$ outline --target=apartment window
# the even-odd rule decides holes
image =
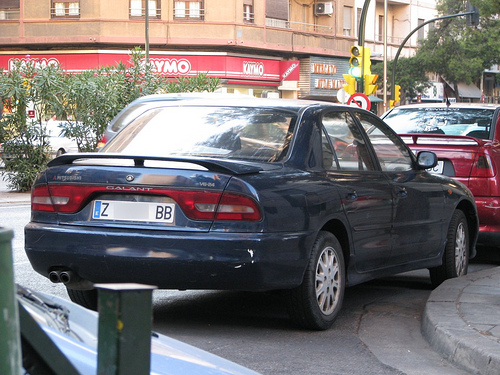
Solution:
[[[266,0],[266,26],[284,28],[289,28],[289,17],[290,11],[289,9],[290,5],[288,0]]]
[[[80,18],[80,1],[74,1],[66,2],[56,1],[52,0],[51,17],[54,18]]]
[[[20,1],[18,0],[0,0],[0,20],[4,20],[19,19],[20,9]]]
[[[417,32],[417,40],[421,40],[424,39],[424,27],[421,27]],[[425,20],[423,19],[418,19],[418,26],[420,26],[424,24]]]
[[[384,23],[384,17],[383,15],[379,15],[378,20],[378,31],[377,40],[380,42],[384,41],[383,40],[384,32],[384,28],[385,24]]]
[[[161,18],[160,5],[160,0],[150,0],[146,3],[146,0],[130,0],[130,18],[145,18],[146,10],[146,5],[148,6],[148,14],[150,18]]]
[[[188,1],[174,1],[174,19],[197,20],[203,20],[204,16],[203,1],[195,0]]]
[[[361,20],[362,13],[362,9],[361,8],[357,8],[356,26],[356,29],[359,33],[359,27]]]
[[[243,9],[243,18],[244,22],[250,23],[254,23],[254,15],[253,0],[244,0]]]
[[[352,13],[353,9],[352,7],[344,6],[343,11],[343,35],[346,36],[351,36],[352,30]]]

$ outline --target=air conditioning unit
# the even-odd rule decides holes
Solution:
[[[314,6],[314,11],[316,16],[323,15],[332,15],[333,13],[333,2],[321,2],[319,3],[315,3]]]

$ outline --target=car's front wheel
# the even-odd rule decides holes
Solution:
[[[435,288],[447,279],[466,275],[468,270],[469,256],[469,236],[467,220],[462,210],[456,210],[451,219],[447,235],[447,241],[443,255],[443,261],[441,266],[430,269],[430,275],[432,284]]]
[[[67,288],[66,287],[69,298],[70,297],[71,301],[91,310],[97,311],[98,300],[97,291],[96,289],[86,290],[79,290]]]
[[[342,305],[346,281],[344,259],[341,245],[335,236],[328,232],[320,232],[314,244],[302,285],[288,292],[288,310],[290,317],[294,323],[303,328],[319,330],[324,330],[331,327],[339,313]]]

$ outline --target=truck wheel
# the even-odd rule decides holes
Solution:
[[[330,328],[341,310],[346,282],[343,252],[340,244],[336,237],[329,232],[321,231],[318,236],[313,246],[310,259],[305,274],[303,282],[300,286],[290,291],[288,295],[288,310],[290,317],[294,323],[303,328],[317,330],[324,330]]]

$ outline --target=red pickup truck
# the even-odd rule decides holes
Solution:
[[[463,103],[440,104],[418,104],[395,107],[382,116],[385,122],[399,134],[415,153],[422,150],[428,150],[436,153],[439,161],[433,172],[451,177],[465,184],[474,195],[477,206],[480,224],[479,244],[491,247],[500,247],[500,104]]]

